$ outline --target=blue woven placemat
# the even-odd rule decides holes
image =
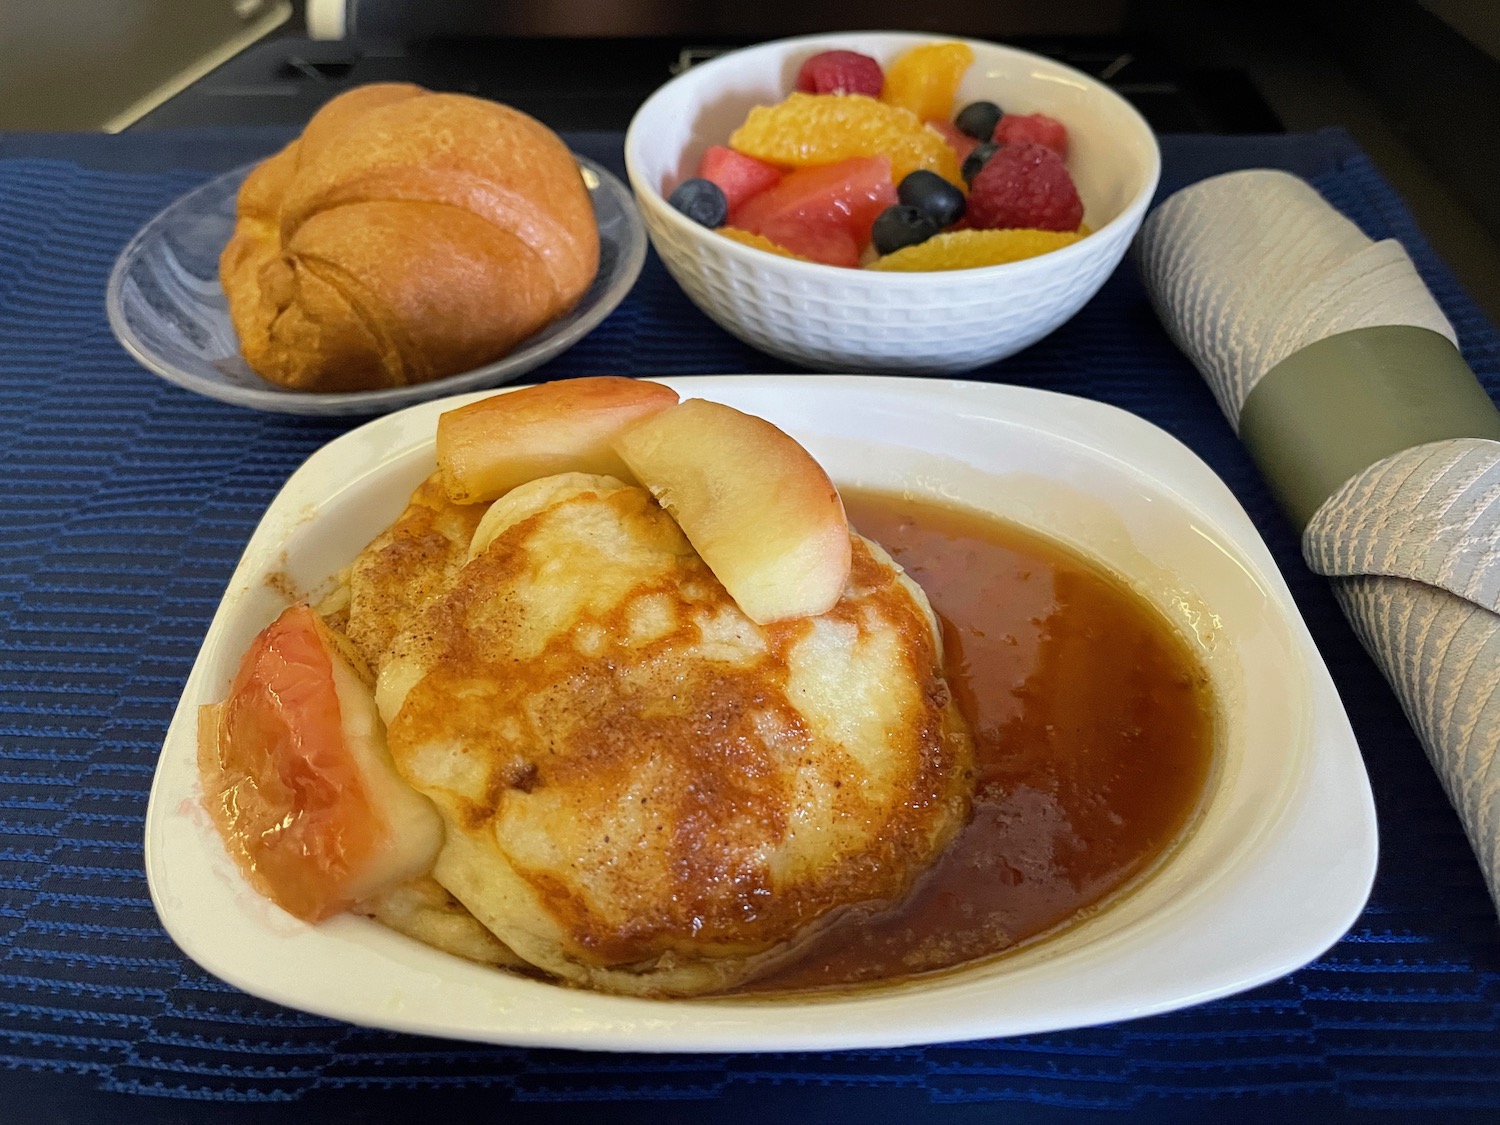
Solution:
[[[392,1120],[460,1111],[572,1121],[606,1111],[615,1120],[873,1119],[1056,1121],[1098,1116],[1169,1121],[1354,1120],[1500,1120],[1500,929],[1461,829],[1394,700],[1322,584],[1302,566],[1296,542],[1197,375],[1165,338],[1128,264],[1078,317],[1041,344],[975,376],[1094,397],[1142,414],[1196,449],[1237,493],[1277,557],[1347,704],[1372,778],[1382,829],[1381,866],[1372,901],[1352,931],[1316,963],[1259,990],[1162,1017],[1051,1035],[918,1049],[809,1055],[631,1056],[508,1049],[415,1039],[299,1014],[240,994],[191,965],[162,933],[147,895],[141,855],[142,821],[155,758],[180,689],[234,563],[263,509],[300,460],[353,423],[254,413],[190,395],[138,368],[115,343],[103,317],[103,288],[115,256],[139,225],[210,173],[272,148],[282,134],[264,130],[104,138],[0,137],[0,876],[0,1120],[283,1121],[330,1115],[342,1121]],[[1398,197],[1342,133],[1274,138],[1166,138],[1164,190],[1230,168],[1270,164],[1302,173],[1373,237],[1401,237],[1458,330],[1471,364],[1493,395],[1500,392],[1500,339],[1423,241]],[[786,366],[729,338],[691,306],[652,256],[633,294],[597,331],[534,377],[785,371]],[[580,151],[620,170],[618,135],[572,136]]]

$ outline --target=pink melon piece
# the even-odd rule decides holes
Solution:
[[[716,144],[708,149],[700,162],[696,176],[713,182],[724,192],[731,215],[749,199],[774,185],[783,178],[784,172],[776,166]]]
[[[828,264],[857,267],[861,249],[869,242],[871,226],[882,211],[898,202],[888,157],[861,157],[790,172],[773,186],[755,196],[731,215],[731,225],[762,235],[797,254]]]

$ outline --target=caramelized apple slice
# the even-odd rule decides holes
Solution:
[[[715,402],[687,400],[633,426],[616,439],[615,448],[636,477],[675,519],[695,549],[748,617],[760,624],[821,614],[832,608],[843,592],[851,566],[850,532],[840,496],[824,470],[799,443],[769,422]]]
[[[456,504],[492,501],[521,483],[562,472],[573,471],[621,477],[629,474],[610,444],[624,427],[676,404],[678,393],[660,384],[620,377],[591,377],[547,383],[488,398],[440,415],[437,428],[437,460],[447,494]]]
[[[434,806],[400,779],[389,756],[371,690],[343,654],[336,638],[307,605],[292,606],[257,636],[246,654],[224,702],[203,707],[199,716],[199,765],[206,805],[230,852],[253,886],[292,914],[316,922],[430,869],[443,839],[442,823]]]

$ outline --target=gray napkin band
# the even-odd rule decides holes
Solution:
[[[1392,325],[1356,329],[1317,340],[1275,364],[1251,389],[1240,412],[1239,433],[1283,508],[1300,531],[1324,502],[1349,480],[1386,457],[1412,447],[1452,438],[1483,438],[1500,442],[1500,413],[1451,341],[1438,333],[1418,326]]]

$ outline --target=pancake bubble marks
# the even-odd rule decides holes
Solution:
[[[727,988],[789,957],[825,920],[847,908],[889,905],[901,899],[966,821],[972,788],[971,745],[943,677],[938,632],[926,599],[879,547],[856,537],[846,592],[827,614],[759,626],[742,613],[669,516],[643,488],[602,476],[566,474],[522,485],[496,504],[476,535],[473,556],[446,591],[416,614],[381,670],[377,694],[397,768],[441,811],[447,836],[432,872],[480,921],[527,961],[567,981],[621,993],[693,994]]]

